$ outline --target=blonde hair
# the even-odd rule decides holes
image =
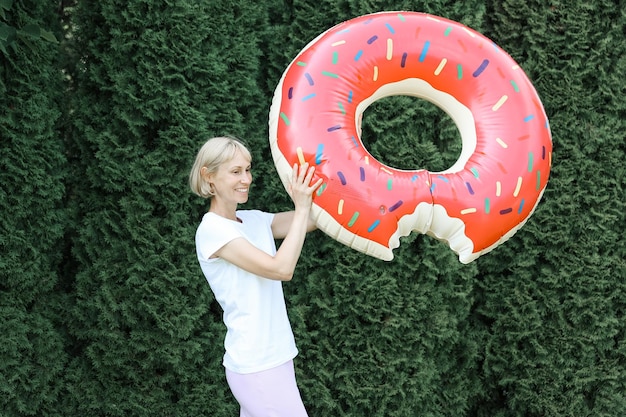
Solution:
[[[237,152],[241,152],[243,156],[251,161],[252,157],[250,152],[240,139],[232,137],[228,137],[215,137],[208,140],[200,149],[196,157],[189,176],[189,184],[193,193],[203,198],[210,198],[214,195],[210,185],[201,175],[202,168],[206,167],[209,174],[216,173],[220,165],[233,159]]]

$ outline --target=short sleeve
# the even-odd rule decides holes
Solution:
[[[195,238],[197,254],[200,261],[208,261],[212,255],[229,242],[239,237],[242,237],[242,233],[235,223],[218,217],[213,215],[207,214],[203,219],[197,230]]]

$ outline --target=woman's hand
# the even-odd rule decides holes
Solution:
[[[315,168],[314,166],[309,167],[308,161],[302,165],[294,164],[289,189],[289,193],[294,203],[296,210],[301,209],[310,209],[315,190],[322,184],[323,181],[320,177],[315,183],[311,184]]]

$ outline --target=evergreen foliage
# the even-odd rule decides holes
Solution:
[[[66,211],[63,206],[66,163],[62,141],[59,136],[58,129],[63,108],[61,102],[62,80],[56,64],[60,52],[42,40],[14,37],[8,39],[10,47],[0,47],[0,206],[2,212],[0,235],[0,336],[0,407],[3,415],[39,415],[43,412],[53,410],[59,399],[67,356],[64,350],[64,333],[59,314],[62,297],[56,290],[59,278],[58,270],[62,255],[60,248],[67,223]],[[0,27],[23,28],[45,27],[57,30],[58,24],[55,12],[37,2],[25,1],[14,4],[3,1]]]
[[[337,23],[363,14],[386,10],[420,10],[459,21],[485,34],[513,56],[533,81],[549,116],[554,140],[553,170],[542,202],[525,226],[511,240],[467,266],[443,243],[419,234],[403,238],[392,262],[386,263],[356,252],[316,230],[307,238],[294,280],[283,285],[300,354],[295,361],[298,381],[310,416],[618,417],[626,414],[626,248],[625,244],[626,126],[626,14],[621,0],[524,1],[292,0],[65,1],[62,10],[27,0],[0,0],[0,138],[2,230],[0,237],[0,387],[2,416],[116,416],[157,417],[234,416],[239,408],[228,389],[222,365],[224,328],[220,309],[202,275],[195,256],[193,233],[207,204],[188,192],[187,175],[195,154],[207,137],[228,134],[240,137],[252,148],[254,184],[248,206],[270,211],[291,209],[290,200],[277,176],[267,141],[267,118],[275,86],[287,65],[310,40]],[[460,137],[451,119],[434,105],[409,97],[392,97],[375,102],[364,114],[363,141],[374,156],[397,168],[445,169],[459,157]]]

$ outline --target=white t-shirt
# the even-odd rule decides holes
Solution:
[[[276,254],[276,247],[271,228],[274,215],[256,210],[238,210],[237,215],[241,222],[233,221],[210,212],[205,214],[196,232],[196,247],[199,263],[216,299],[223,309],[223,319],[227,329],[224,345],[226,350],[222,364],[231,371],[243,374],[257,372],[273,368],[294,358],[298,353],[287,313],[281,281],[271,280],[248,272],[220,258],[210,258],[216,251],[235,238],[243,237],[259,249],[271,255]]]

